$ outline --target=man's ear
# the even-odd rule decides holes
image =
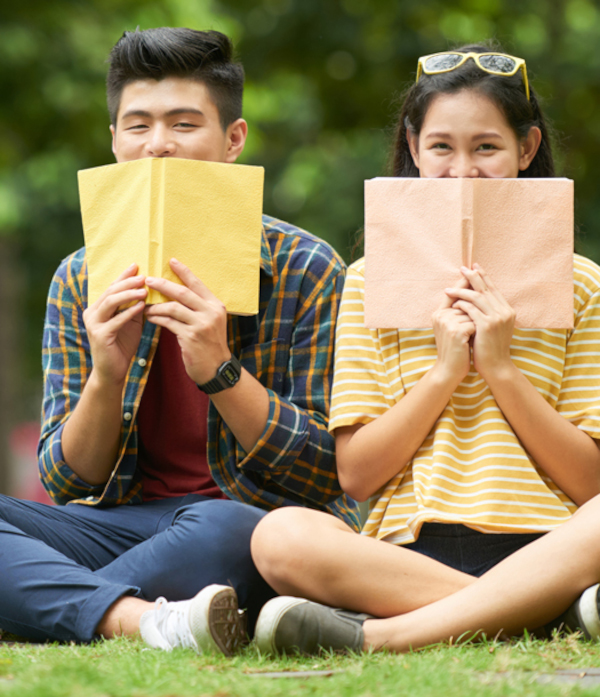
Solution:
[[[542,140],[542,136],[540,128],[536,126],[531,127],[527,136],[521,143],[520,150],[519,169],[522,171],[528,168],[538,152]]]
[[[409,147],[410,152],[414,163],[417,169],[419,169],[418,139],[418,136],[410,128],[406,128],[406,136]]]
[[[248,131],[248,127],[247,123],[243,118],[239,118],[228,126],[226,132],[226,137],[227,149],[225,155],[225,162],[231,163],[235,162],[244,149]]]
[[[116,136],[116,131],[114,126],[110,124],[110,130],[112,137],[112,142],[111,147],[112,151],[116,158],[116,142],[115,144]]]

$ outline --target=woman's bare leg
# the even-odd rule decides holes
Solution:
[[[568,608],[586,588],[600,582],[600,495],[585,504],[572,519],[557,529],[516,552],[471,584],[450,596],[404,615],[382,620],[369,620],[364,623],[365,647],[387,647],[391,650],[401,652],[477,632],[483,632],[488,636],[494,636],[501,632],[511,635],[520,634],[525,629],[536,629],[551,621]]]
[[[455,570],[416,552],[357,534],[343,522],[331,515],[313,510],[289,507],[274,511],[260,521],[253,534],[251,545],[254,562],[265,580],[280,594],[304,597],[328,605],[388,618],[426,605],[468,586],[475,581],[474,577]]]

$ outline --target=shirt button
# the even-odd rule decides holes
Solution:
[[[141,357],[138,361],[138,365],[143,368],[144,367],[148,364],[147,363],[146,359],[142,358]]]
[[[130,421],[132,418],[132,413],[130,412],[125,412],[124,415],[124,420],[126,421]]]

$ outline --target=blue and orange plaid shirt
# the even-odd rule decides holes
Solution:
[[[251,452],[245,452],[211,402],[209,409],[207,455],[212,477],[229,498],[270,510],[285,505],[302,505],[335,513],[356,529],[359,523],[356,504],[341,492],[335,466],[334,441],[327,428],[332,378],[335,325],[345,273],[344,263],[330,246],[307,232],[264,215],[261,257],[260,314],[247,317],[228,315],[228,336],[230,348],[244,367],[266,387],[271,402],[267,427]],[[87,270],[83,248],[63,260],[50,285],[43,342],[44,393],[42,430],[38,450],[41,479],[55,503],[74,502],[92,505],[136,504],[142,501],[141,475],[136,466],[137,453],[136,415],[158,343],[160,328],[146,321],[138,349],[131,363],[124,390],[120,450],[111,477],[105,485],[93,486],[80,479],[64,460],[61,438],[65,423],[76,406],[92,368],[91,353],[82,315],[87,305]]]

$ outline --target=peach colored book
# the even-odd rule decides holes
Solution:
[[[180,283],[169,267],[169,259],[174,257],[186,264],[225,305],[229,313],[252,315],[258,312],[264,169],[260,167],[171,158],[146,158],[139,160],[83,170],[78,173],[80,199],[88,268],[88,302],[92,304],[131,263],[137,263],[141,274],[165,278]],[[150,290],[147,303],[157,303],[169,300],[155,290]]]
[[[445,296],[444,289],[453,285],[462,277],[458,267],[476,262],[481,265],[516,311],[516,326],[536,328],[573,328],[573,181],[566,179],[464,179],[376,178],[365,182],[365,324],[371,328],[424,328],[432,326],[431,317]]]

